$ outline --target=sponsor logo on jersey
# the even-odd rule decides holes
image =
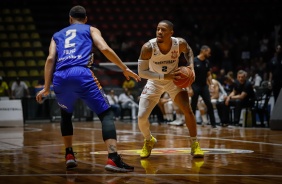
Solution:
[[[170,53],[172,54],[171,57],[172,59],[176,59],[178,56],[178,51],[175,50]]]
[[[59,106],[64,109],[68,109],[65,105],[58,103]]]
[[[154,64],[158,65],[167,64],[171,64],[177,61],[175,60],[168,60],[164,61],[154,61],[153,60]]]

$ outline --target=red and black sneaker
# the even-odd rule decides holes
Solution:
[[[77,167],[77,163],[75,159],[75,156],[72,154],[67,154],[65,158],[66,160],[66,167],[67,169],[71,169]]]
[[[118,156],[112,159],[108,158],[107,165],[105,166],[105,170],[115,172],[130,172],[134,171],[134,167],[130,166],[122,161],[121,157],[119,154]]]

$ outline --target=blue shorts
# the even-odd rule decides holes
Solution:
[[[72,113],[74,108],[74,105],[77,99],[82,99],[91,110],[97,114],[99,114],[110,108],[110,106],[106,96],[100,84],[94,74],[89,68],[85,67],[72,67],[67,69],[55,72],[53,76],[53,82],[54,90],[57,100],[59,106],[67,111],[67,112]]]

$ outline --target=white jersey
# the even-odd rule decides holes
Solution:
[[[150,43],[152,47],[152,55],[150,59],[149,60],[149,70],[160,74],[165,74],[169,73],[177,68],[178,68],[179,58],[180,55],[179,50],[179,41],[177,38],[173,37],[171,37],[172,41],[172,45],[170,51],[166,54],[165,55],[161,53],[157,44],[156,39],[156,38],[149,40]]]
[[[149,60],[149,71],[161,74],[165,74],[169,73],[177,68],[178,68],[179,58],[180,55],[179,50],[179,41],[176,37],[171,37],[172,39],[172,45],[170,51],[166,54],[165,55],[161,53],[157,44],[156,39],[156,38],[149,40],[150,43],[152,47],[152,55],[150,59]],[[156,104],[159,100],[161,95],[165,92],[167,92],[173,101],[175,97],[179,92],[185,90],[176,86],[173,82],[173,80],[158,80],[148,79],[147,83],[144,88],[141,94],[141,98],[149,99],[155,102]],[[141,106],[145,106],[144,104]]]

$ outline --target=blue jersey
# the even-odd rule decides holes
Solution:
[[[88,62],[89,62],[93,44],[92,39],[90,32],[90,25],[84,24],[73,24],[61,30],[53,35],[53,38],[56,44],[57,56],[57,61],[55,70],[60,70],[66,68],[68,68],[74,66],[87,66]]]
[[[82,24],[73,24],[61,30],[53,35],[53,38],[56,43],[57,56],[57,60],[53,77],[53,82],[54,90],[58,104],[61,108],[70,113],[72,113],[74,109],[74,105],[77,99],[82,99],[86,104],[89,108],[97,114],[99,114],[110,108],[107,98],[98,81],[94,74],[87,66],[90,60],[92,49],[93,44],[92,39],[90,32],[90,25]]]

